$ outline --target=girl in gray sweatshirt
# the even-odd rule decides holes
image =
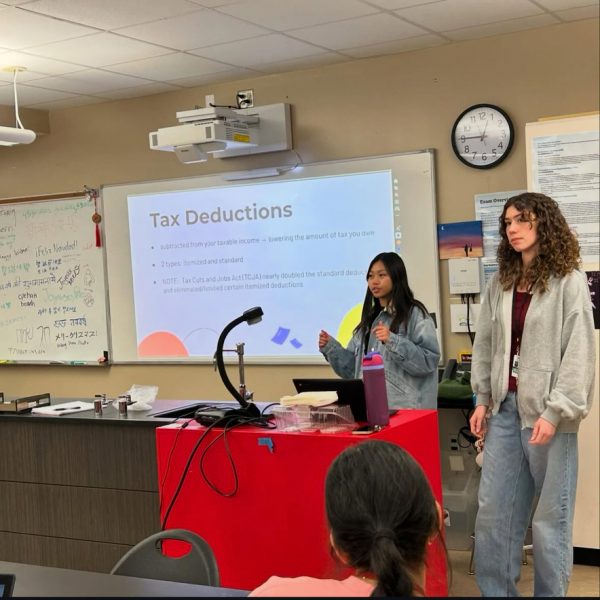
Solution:
[[[585,274],[579,271],[579,245],[555,201],[543,194],[525,193],[507,200],[500,218],[499,270],[488,284],[482,303],[473,350],[471,382],[476,398],[476,407],[470,421],[472,433],[485,439],[484,458],[479,493],[479,508],[475,529],[475,566],[478,584],[483,596],[516,596],[525,534],[531,519],[534,555],[534,596],[565,596],[572,567],[572,529],[577,473],[577,432],[580,422],[589,412],[593,396],[595,365],[595,337],[591,302]]]

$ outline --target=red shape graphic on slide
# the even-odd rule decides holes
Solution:
[[[152,357],[153,356],[189,356],[187,349],[181,340],[174,333],[163,331],[158,331],[150,334],[141,341],[138,346],[138,356]]]

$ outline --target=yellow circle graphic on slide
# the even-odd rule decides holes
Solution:
[[[353,331],[360,321],[362,310],[362,304],[358,304],[353,307],[345,314],[337,331],[336,338],[345,348],[352,337]]]

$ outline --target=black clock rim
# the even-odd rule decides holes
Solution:
[[[511,119],[507,113],[503,109],[496,105],[489,103],[479,103],[468,107],[457,117],[453,126],[451,134],[451,143],[454,153],[458,160],[467,166],[476,169],[484,170],[494,168],[503,162],[508,156],[512,149],[514,141],[514,127]],[[504,153],[497,159],[489,164],[483,165],[476,165],[462,158],[461,154],[455,143],[455,132],[458,125],[461,120],[466,114],[475,109],[484,107],[490,108],[499,112],[505,118],[509,128],[510,137],[508,145]]]

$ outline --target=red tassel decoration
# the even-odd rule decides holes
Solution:
[[[92,216],[92,220],[95,225],[95,246],[98,248],[102,246],[100,227],[100,223],[102,219],[101,215],[98,213],[97,206],[98,191],[94,189],[88,188],[85,185],[85,191],[87,196],[89,200],[93,200],[94,204],[94,212]]]

